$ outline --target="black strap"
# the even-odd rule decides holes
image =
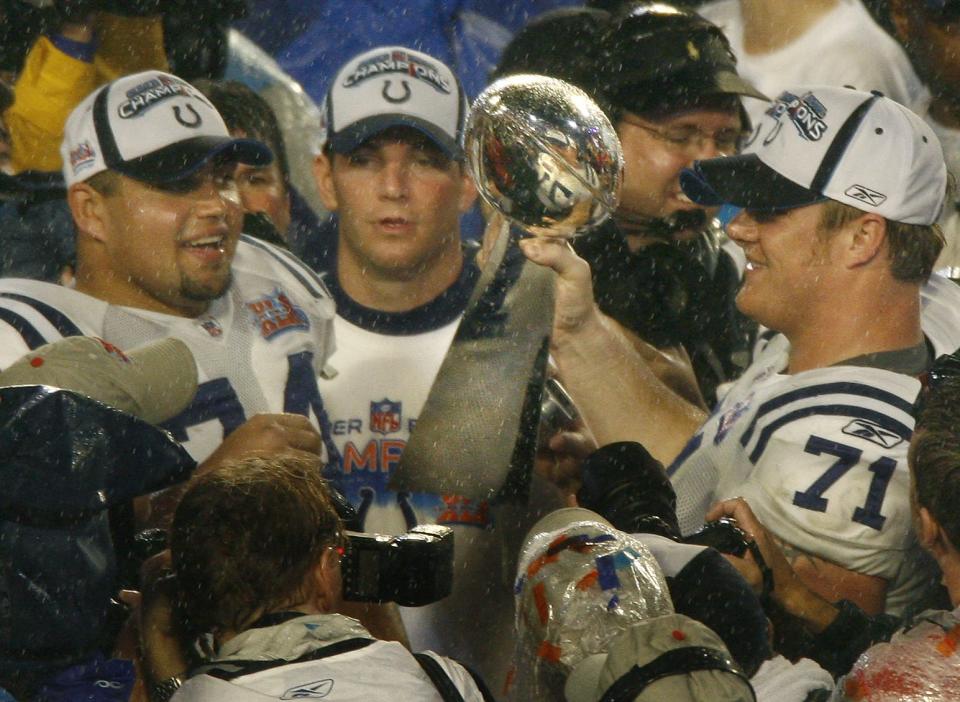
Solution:
[[[317,660],[364,648],[374,643],[375,639],[359,638],[343,640],[319,649],[292,660],[285,660],[281,659],[265,661],[234,660],[222,661],[199,666],[190,671],[189,677],[201,675],[206,675],[228,681],[236,678],[274,668],[307,661]]]
[[[665,677],[693,672],[714,670],[723,671],[736,675],[744,680],[750,690],[754,700],[756,699],[747,677],[730,657],[718,650],[704,647],[685,647],[667,651],[643,667],[635,665],[606,690],[600,702],[631,702],[647,687],[654,682]]]
[[[437,660],[428,654],[422,652],[413,654],[418,663],[431,680],[445,702],[465,702],[462,695],[447,673],[440,665]]]

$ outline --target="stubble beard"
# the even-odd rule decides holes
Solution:
[[[182,297],[193,302],[200,302],[209,303],[223,296],[229,288],[232,283],[232,270],[228,270],[222,280],[211,284],[204,284],[194,280],[185,274],[181,272],[180,293]]]

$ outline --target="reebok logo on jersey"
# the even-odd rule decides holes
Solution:
[[[334,682],[331,678],[308,683],[291,688],[284,692],[280,699],[284,700],[307,699],[319,699],[327,697],[333,689]]]
[[[308,330],[310,325],[307,315],[298,307],[294,305],[286,293],[279,288],[275,288],[271,293],[251,302],[245,304],[253,314],[255,323],[259,325],[261,334],[265,340],[270,340],[282,333],[293,330]]]
[[[370,407],[370,427],[371,431],[385,435],[399,431],[402,423],[402,403],[390,401],[389,399],[385,398],[377,402],[371,402]]]
[[[848,188],[844,194],[858,201],[871,206],[876,207],[883,203],[887,198],[887,196],[874,190],[861,185],[855,184]]]
[[[846,425],[841,431],[845,434],[858,437],[887,449],[893,448],[904,441],[901,436],[884,428],[878,424],[864,419],[855,419]]]

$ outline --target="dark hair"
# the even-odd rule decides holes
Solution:
[[[938,225],[907,224],[886,219],[886,238],[893,277],[899,281],[921,283],[927,280],[944,245],[944,236]],[[833,200],[826,200],[819,224],[819,230],[824,233],[836,230],[864,215],[864,211],[849,205]]]
[[[960,377],[945,378],[926,395],[910,448],[910,458],[915,495],[919,505],[928,509],[943,529],[954,546],[960,546]]]
[[[290,187],[290,170],[282,134],[275,113],[265,99],[243,83],[231,80],[218,80],[198,79],[193,81],[193,85],[208,97],[223,118],[229,131],[241,131],[251,138],[257,139],[267,144],[273,152],[286,184]]]
[[[177,620],[181,631],[192,639],[202,634],[227,630],[242,631],[256,613],[298,603],[308,574],[320,560],[326,547],[340,545],[342,526],[321,473],[321,460],[282,455],[248,458],[223,465],[194,479],[176,508],[170,535],[170,544],[177,585]]]
[[[85,181],[90,187],[100,194],[107,197],[115,195],[119,192],[121,181],[120,176],[116,171],[106,170],[98,173],[92,176]]]

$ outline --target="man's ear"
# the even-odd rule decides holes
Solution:
[[[927,508],[920,506],[918,512],[919,520],[917,537],[921,546],[935,556],[943,550],[946,544],[942,543],[945,537],[939,524]]]
[[[314,582],[316,595],[316,606],[323,612],[330,612],[335,611],[339,608],[342,598],[342,583],[339,564],[340,553],[334,548],[326,548],[320,560],[312,569],[312,577]]]
[[[332,159],[324,153],[320,153],[315,156],[313,163],[313,172],[318,193],[323,204],[329,211],[333,212],[338,209],[338,203],[333,182],[333,168]]]
[[[868,213],[849,224],[851,228],[847,242],[848,263],[851,268],[868,264],[873,261],[881,254],[886,237],[886,220],[878,215]]]
[[[461,163],[461,176],[463,181],[459,201],[459,210],[462,215],[472,207],[478,195],[474,181],[470,174],[466,163]]]
[[[87,236],[104,243],[109,237],[109,215],[105,206],[104,196],[85,182],[73,184],[69,189],[67,195],[67,201],[79,235]]]

